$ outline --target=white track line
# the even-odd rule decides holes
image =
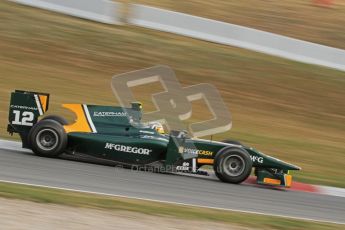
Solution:
[[[15,141],[3,140],[0,139],[0,149],[8,150],[23,151],[29,151],[31,150],[23,149],[22,147],[22,143],[20,142]]]
[[[327,186],[317,186],[317,189],[321,192],[319,193],[324,194],[332,196],[345,197],[345,190],[344,188],[340,188]]]

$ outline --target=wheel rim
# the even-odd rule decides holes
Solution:
[[[222,165],[225,173],[230,176],[234,177],[239,176],[244,172],[245,168],[245,163],[244,159],[240,156],[236,155],[229,155],[231,156],[227,156],[223,161]]]
[[[54,130],[50,129],[44,129],[40,131],[39,131],[36,137],[36,142],[39,148],[43,150],[48,151],[53,150],[58,144],[58,136],[56,132]]]

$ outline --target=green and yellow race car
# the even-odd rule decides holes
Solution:
[[[146,123],[141,121],[142,113],[141,103],[133,103],[130,108],[81,104],[63,104],[64,107],[74,112],[76,116],[75,122],[70,124],[61,116],[51,115],[38,119],[48,110],[50,94],[15,90],[11,95],[8,130],[9,134],[19,133],[24,148],[31,149],[36,155],[46,157],[57,157],[63,154],[83,154],[97,158],[108,160],[127,166],[141,168],[152,168],[158,171],[166,173],[181,172],[195,174],[201,173],[200,167],[207,165],[212,166],[217,177],[222,181],[230,183],[240,183],[247,179],[251,173],[253,168],[259,184],[264,184],[290,187],[292,182],[292,177],[288,170],[301,170],[297,166],[287,163],[244,145],[236,141],[229,140],[221,142],[194,138],[189,138],[185,131],[172,131],[168,134],[164,133],[163,127],[158,123]]]

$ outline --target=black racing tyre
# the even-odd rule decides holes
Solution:
[[[56,121],[62,125],[67,125],[68,123],[68,121],[63,117],[56,115],[47,115],[49,116],[45,116],[44,119],[43,117],[41,121],[46,120],[52,120]]]
[[[30,130],[28,138],[31,145],[31,149],[36,155],[46,157],[56,157],[65,151],[67,144],[67,135],[62,125],[56,121],[46,119],[48,120],[42,120],[33,126],[34,127]]]
[[[238,141],[233,140],[229,139],[226,139],[221,142],[225,143],[239,145],[243,146],[241,145],[243,144]]]
[[[214,161],[214,170],[216,175],[220,180],[224,182],[233,183],[237,184],[242,182],[248,178],[251,172],[252,168],[252,162],[249,153],[245,149],[234,147],[225,147],[216,154]]]

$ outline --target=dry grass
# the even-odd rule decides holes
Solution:
[[[345,73],[324,68],[290,61],[244,50],[205,42],[161,32],[126,26],[108,26],[2,1],[0,5],[0,125],[0,136],[6,137],[7,113],[10,92],[15,89],[22,89],[48,92],[52,94],[50,112],[68,114],[59,107],[61,103],[117,104],[110,90],[110,79],[112,75],[160,64],[169,65],[175,70],[178,78],[184,85],[206,82],[213,84],[219,89],[233,116],[233,127],[231,131],[214,137],[218,139],[230,137],[244,142],[272,155],[296,164],[302,167],[304,171],[296,173],[297,180],[345,187],[343,168],[345,167],[344,157],[345,151]],[[202,114],[203,108],[195,104],[196,112]],[[146,90],[140,89],[143,95]]]
[[[180,0],[131,0],[131,2],[140,3],[177,11],[194,15],[218,20],[254,28],[284,35],[300,39],[345,49],[345,32],[344,28],[345,22],[345,0],[334,0],[334,5],[330,8],[319,7],[314,4],[312,0],[286,0],[282,1],[276,0],[226,0],[211,0],[207,1],[197,0],[190,0],[186,1]]]

